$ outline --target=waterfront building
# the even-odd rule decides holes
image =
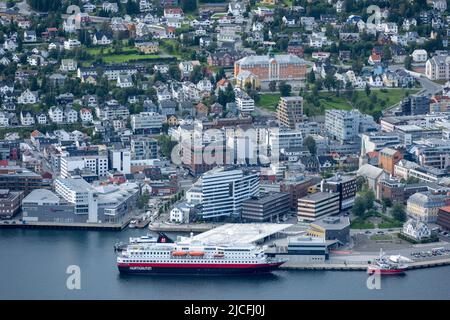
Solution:
[[[402,233],[407,236],[415,240],[420,241],[431,236],[431,231],[429,227],[424,223],[415,219],[408,219],[404,224],[402,229]]]
[[[318,218],[325,216],[339,214],[339,193],[327,192],[317,192],[298,199],[298,211],[297,216],[299,221],[314,221]]]
[[[0,189],[0,219],[9,219],[19,212],[21,206],[21,202],[24,192],[22,191],[12,191],[8,189]]]
[[[44,188],[48,188],[50,187],[47,181],[40,175],[27,169],[23,168],[19,166],[0,166],[0,185],[2,189],[8,189],[11,191],[24,191],[24,195],[26,195],[30,192],[35,189]]]
[[[350,221],[349,217],[341,217],[327,217],[316,220],[310,224],[306,234],[309,236],[323,238],[328,241],[338,241],[342,245],[347,244],[350,240]]]
[[[243,221],[250,222],[271,222],[278,221],[289,213],[289,195],[286,193],[279,193],[272,193],[260,196],[261,197],[253,197],[243,201],[242,206],[242,213],[241,217]]]
[[[259,173],[230,168],[218,167],[203,174],[201,183],[202,195],[202,217],[206,219],[213,218],[228,217],[232,216],[237,217],[241,215],[243,201],[259,194]]]
[[[308,237],[302,236],[300,237],[290,237],[288,240],[288,246],[287,248],[289,256],[289,260],[294,262],[313,263],[322,263],[327,260],[329,255],[328,251],[327,244],[324,238],[320,237]]]

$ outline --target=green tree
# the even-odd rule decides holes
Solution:
[[[292,89],[291,85],[287,84],[285,81],[281,81],[279,84],[279,89],[281,96],[286,97],[291,95],[291,89]]]
[[[307,79],[308,83],[314,84],[316,80],[315,73],[312,69],[311,71],[308,75]]]
[[[141,209],[145,209],[147,205],[150,198],[150,195],[148,190],[145,190],[143,194],[142,193],[138,200],[138,207]]]
[[[397,220],[402,222],[406,221],[406,215],[405,208],[403,204],[398,202],[394,204],[391,211],[393,217]]]
[[[352,211],[353,214],[358,217],[363,217],[365,213],[366,209],[366,205],[365,200],[361,197],[357,197],[355,200],[351,211]]]
[[[382,201],[383,212],[385,212],[387,208],[392,206],[392,200],[389,198],[387,198],[383,197],[381,203]]]
[[[315,155],[317,151],[317,148],[316,143],[313,137],[312,136],[308,136],[303,142],[303,145],[306,146],[311,154],[311,155]]]
[[[362,197],[364,200],[367,211],[368,210],[372,209],[374,205],[375,195],[373,191],[371,190],[366,190],[368,191],[364,192],[363,197]]]
[[[276,81],[270,81],[269,85],[269,89],[271,92],[275,92],[276,90]]]

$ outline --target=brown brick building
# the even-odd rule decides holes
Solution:
[[[383,148],[379,153],[379,166],[383,168],[385,171],[393,175],[394,173],[394,167],[402,158],[403,160],[403,155],[397,150],[390,148]]]
[[[307,68],[304,60],[292,54],[285,55],[273,55],[249,56],[236,61],[234,65],[234,77],[236,78],[241,71],[249,71],[258,77],[260,81],[297,81],[306,79]]]

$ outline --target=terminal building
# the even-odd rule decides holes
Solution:
[[[319,219],[311,223],[307,231],[307,235],[316,237],[323,238],[327,241],[337,241],[341,245],[347,244],[350,240],[350,219],[347,217],[338,217],[326,217],[322,219]]]
[[[279,247],[277,246],[269,249],[265,252],[269,257],[287,258],[289,263],[322,263],[329,258],[329,253],[327,243],[324,238],[305,236],[297,236],[287,238],[287,246]]]

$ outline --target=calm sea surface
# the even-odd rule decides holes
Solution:
[[[120,275],[115,265],[114,243],[118,240],[127,241],[130,236],[144,235],[146,231],[129,229],[120,232],[72,231],[46,230],[0,229],[0,299],[263,299],[450,299],[450,267],[441,267],[409,271],[405,276],[383,277],[380,290],[369,290],[366,285],[367,275],[361,271],[277,271],[272,274],[257,276],[219,276],[213,277],[191,276],[129,276]],[[67,290],[66,283],[68,276],[65,271],[69,265],[78,265],[81,270],[81,290]]]

